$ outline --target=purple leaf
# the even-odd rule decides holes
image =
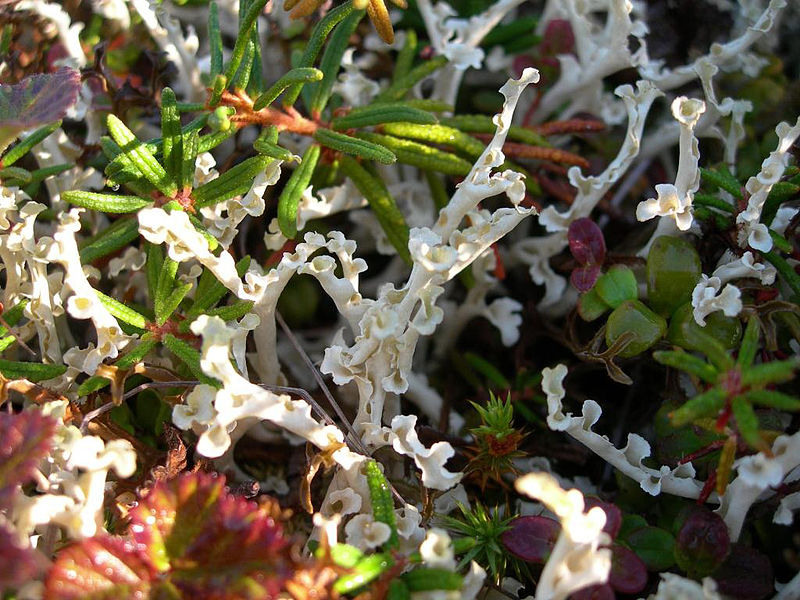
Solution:
[[[573,286],[581,293],[585,293],[592,289],[601,273],[601,267],[598,263],[575,268],[571,273],[570,280]]]
[[[35,577],[43,568],[47,561],[40,553],[33,549],[19,544],[16,533],[11,530],[4,524],[0,523],[0,555],[2,559],[0,563],[0,597],[5,592],[17,588]]]
[[[587,511],[594,507],[600,507],[606,513],[606,523],[603,529],[604,532],[608,533],[612,540],[617,538],[622,522],[622,515],[621,511],[615,504],[603,501],[595,497],[585,497],[585,510]]]
[[[730,548],[730,541],[727,528],[724,522],[717,514],[702,506],[695,505],[687,509],[683,523],[676,538],[675,555],[677,564],[693,578],[701,578],[715,571],[726,558]]]
[[[612,587],[608,583],[604,584],[593,585],[579,590],[570,595],[570,600],[615,600],[616,596]]]
[[[56,427],[56,421],[37,410],[29,410],[18,414],[0,413],[0,507],[4,506],[16,487],[30,480],[39,464],[48,454]]]
[[[612,564],[608,582],[614,590],[621,593],[628,594],[635,594],[643,590],[647,583],[648,575],[646,567],[642,560],[638,558],[634,552],[618,544],[611,545],[612,557]]]
[[[501,540],[506,549],[515,556],[525,561],[540,564],[544,564],[549,556],[560,532],[560,524],[556,521],[547,517],[535,516],[524,516],[512,520],[509,524],[511,528],[502,534]]]
[[[222,594],[227,598],[273,598],[291,573],[293,565],[287,540],[283,535],[282,527],[262,508],[253,502],[231,495],[225,487],[225,477],[197,473],[183,475],[173,480],[158,482],[131,513],[131,531],[135,541],[142,545],[151,561],[185,597],[207,597]]]
[[[577,262],[583,265],[599,265],[604,262],[606,254],[606,247],[602,231],[597,224],[588,218],[579,218],[571,223],[568,232],[568,239],[570,250]]]
[[[714,572],[713,577],[717,581],[719,593],[738,600],[760,600],[772,594],[774,589],[774,580],[772,567],[769,558],[752,548],[741,544],[733,544],[729,555],[721,567]]]
[[[45,581],[45,600],[109,600],[121,598],[147,598],[156,573],[150,562],[133,541],[120,537],[101,535],[69,546],[60,552]]]
[[[0,85],[0,128],[21,131],[48,124],[63,118],[67,111],[77,100],[81,80],[79,71],[65,67],[51,74],[38,74],[27,77],[15,85]]]

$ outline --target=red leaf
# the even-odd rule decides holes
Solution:
[[[638,558],[634,552],[618,544],[611,545],[612,557],[612,563],[608,581],[612,588],[618,592],[626,594],[635,594],[641,591],[646,586],[648,578],[646,567],[642,560]]]
[[[740,600],[760,600],[773,594],[774,586],[774,579],[772,566],[769,558],[765,555],[750,547],[740,544],[732,544],[730,554],[721,567],[714,572],[713,577],[717,582],[719,592],[726,596]]]
[[[719,515],[702,506],[692,506],[686,510],[685,518],[676,538],[675,555],[677,564],[692,577],[698,579],[710,574],[724,561],[728,554],[730,547],[730,541],[727,527]]]
[[[616,596],[612,587],[608,584],[599,584],[580,589],[570,595],[570,600],[615,600]]]
[[[0,413],[0,508],[7,504],[9,496],[17,486],[27,482],[32,478],[35,470],[39,464],[48,454],[57,424],[55,420],[43,415],[39,410],[29,410],[18,414]]]
[[[553,19],[547,24],[542,41],[538,48],[540,53],[545,56],[554,56],[573,53],[575,46],[575,38],[569,21],[562,19]]]
[[[583,293],[587,292],[593,288],[601,273],[601,266],[597,264],[592,264],[576,268],[572,272],[570,278],[571,283],[579,292]]]
[[[4,592],[17,588],[26,582],[35,578],[46,562],[45,558],[34,549],[20,545],[16,534],[4,524],[0,523],[0,566],[0,596],[3,596]]]
[[[131,531],[135,540],[145,548],[154,565],[162,571],[169,571],[167,579],[187,597],[206,598],[270,598],[277,594],[286,578],[290,576],[293,567],[281,525],[256,504],[230,494],[225,487],[225,478],[201,473],[183,474],[174,480],[157,482],[136,508],[131,511]]]
[[[606,254],[606,247],[604,237],[602,231],[597,224],[588,218],[579,218],[572,222],[568,230],[568,239],[570,250],[577,262],[583,265],[600,265],[604,262]]]
[[[51,74],[38,74],[27,77],[15,85],[0,85],[0,129],[10,129],[20,131],[48,124],[63,118],[69,108],[76,102],[80,87],[80,73],[76,70],[64,67]]]
[[[549,556],[560,532],[560,524],[556,521],[547,517],[535,516],[524,516],[512,520],[509,524],[511,528],[502,534],[501,540],[506,549],[515,556],[528,562],[544,564]]]
[[[615,504],[603,501],[595,497],[590,496],[585,498],[585,511],[589,511],[592,507],[600,507],[606,513],[606,523],[602,530],[607,533],[614,540],[618,534],[622,523],[622,515],[621,511]]]
[[[124,538],[101,535],[70,546],[60,552],[45,581],[45,600],[108,600],[124,598],[129,599],[147,598],[156,572],[151,564],[133,541]]]

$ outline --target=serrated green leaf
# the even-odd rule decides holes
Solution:
[[[301,67],[292,69],[284,75],[257,98],[253,105],[253,110],[258,111],[268,106],[277,99],[280,94],[289,87],[296,85],[302,85],[319,81],[323,78],[323,72],[318,69],[310,67]]]
[[[143,143],[138,140],[122,121],[113,114],[109,114],[107,118],[107,125],[111,136],[140,172],[142,176],[169,198],[174,197],[177,191],[177,186],[171,181],[164,169],[156,159],[153,153]]]
[[[11,361],[0,359],[0,373],[8,379],[27,379],[33,383],[58,377],[64,373],[68,368],[64,365],[46,364],[35,362],[23,362]]]
[[[381,225],[389,241],[395,248],[400,256],[409,264],[412,262],[408,248],[409,229],[402,214],[385,185],[380,179],[372,175],[353,159],[347,156],[343,156],[341,162],[342,169],[369,203],[372,210]]]
[[[161,99],[161,115],[162,149],[163,160],[167,175],[175,183],[176,187],[182,183],[183,179],[183,135],[181,129],[180,116],[177,107],[177,100],[172,88],[166,87],[162,90]]]
[[[62,192],[61,199],[71,204],[85,208],[109,213],[120,214],[134,212],[154,202],[150,199],[133,196],[118,195],[99,193],[77,190],[68,191]]]
[[[354,10],[338,24],[331,35],[320,62],[320,69],[323,74],[322,80],[313,86],[313,92],[310,109],[312,115],[318,115],[323,111],[330,97],[334,84],[337,80],[338,73],[341,68],[342,58],[349,42],[350,37],[365,14],[365,10]]]
[[[323,145],[327,147],[341,152],[368,160],[374,160],[383,164],[393,164],[397,158],[391,151],[377,144],[353,137],[324,128],[318,128],[314,134],[314,138]]]
[[[340,130],[353,129],[390,123],[402,122],[416,124],[432,124],[437,123],[436,117],[429,112],[412,107],[404,103],[381,103],[352,109],[347,115],[333,119],[331,125],[333,129]]]
[[[112,315],[117,319],[143,330],[147,327],[147,319],[142,315],[133,309],[115,299],[108,296],[98,290],[94,290],[101,302]]]
[[[253,180],[259,173],[264,171],[273,159],[267,156],[255,156],[245,160],[231,168],[215,179],[195,189],[191,194],[195,201],[194,205],[196,209],[212,205],[229,199],[235,196],[245,194],[250,190]]]
[[[312,144],[305,152],[300,164],[291,175],[278,200],[278,222],[282,234],[292,240],[297,235],[297,212],[300,198],[309,184],[320,155],[320,145]]]
[[[453,154],[416,142],[391,136],[365,132],[359,132],[358,137],[385,147],[395,154],[399,162],[411,165],[426,170],[433,170],[444,174],[464,177],[470,172],[472,165],[467,161]]]

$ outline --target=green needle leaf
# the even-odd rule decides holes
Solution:
[[[162,156],[168,177],[179,186],[183,181],[183,135],[181,129],[180,115],[177,106],[177,100],[172,88],[166,87],[162,90],[161,103]]]
[[[351,180],[368,202],[391,244],[395,247],[398,253],[407,263],[411,264],[410,253],[408,249],[409,229],[402,214],[385,185],[379,178],[375,177],[356,161],[346,155],[341,158],[341,166],[344,172]]]
[[[247,159],[229,169],[217,178],[195,189],[192,193],[195,208],[200,208],[212,205],[229,199],[235,196],[246,194],[250,189],[254,179],[259,173],[263,172],[272,161],[271,157],[258,155]]]
[[[401,100],[412,87],[436,71],[447,63],[447,58],[442,55],[438,55],[430,60],[421,64],[410,71],[408,74],[397,79],[385,90],[375,98],[375,102],[388,102]]]
[[[770,390],[750,390],[744,394],[745,398],[750,402],[757,405],[787,411],[800,411],[800,399],[781,392]]]
[[[137,311],[97,290],[94,290],[101,302],[112,315],[119,320],[134,326],[142,330],[146,329],[147,319]]]
[[[666,366],[681,370],[696,376],[708,383],[716,383],[718,376],[718,372],[713,366],[698,358],[685,352],[671,351],[657,351],[653,353],[653,358],[658,362]]]
[[[437,171],[448,175],[461,176],[466,176],[473,167],[469,162],[457,156],[420,143],[391,136],[365,132],[360,132],[357,137],[385,147],[395,154],[399,162],[415,166],[422,169]]]
[[[722,390],[718,388],[713,388],[705,392],[696,396],[671,413],[670,420],[675,427],[679,427],[693,422],[701,418],[714,416],[724,407],[727,394]]]
[[[323,72],[318,69],[309,67],[300,67],[291,70],[284,75],[277,81],[266,91],[260,95],[253,105],[253,110],[258,111],[268,106],[277,99],[280,94],[286,89],[292,86],[316,82],[322,80],[323,76]]]
[[[727,167],[723,166],[716,170],[700,168],[702,180],[726,191],[737,199],[742,199],[741,183],[728,171]]]
[[[752,447],[758,450],[763,450],[767,448],[766,441],[759,435],[759,423],[758,418],[751,405],[741,396],[736,396],[732,402],[732,407],[733,415],[736,420],[737,428],[743,439]]]
[[[396,547],[398,543],[398,539],[394,509],[394,505],[391,492],[391,488],[387,480],[376,461],[371,460],[366,463],[366,478],[369,489],[373,515],[375,521],[382,522],[389,526],[391,530],[390,538],[382,545],[386,550],[390,550]]]
[[[122,121],[111,113],[107,118],[107,125],[111,136],[140,172],[142,176],[169,198],[174,197],[177,191],[177,186],[169,178],[163,167],[159,164],[154,155],[145,145],[138,140]]]
[[[62,200],[74,205],[93,210],[118,214],[134,212],[146,206],[151,205],[153,201],[150,199],[134,196],[128,196],[98,193],[76,190],[63,192],[61,196]]]
[[[382,146],[368,141],[352,137],[345,134],[333,131],[329,129],[319,128],[314,134],[314,138],[323,145],[330,148],[341,152],[368,160],[374,160],[383,164],[393,164],[397,159],[394,153]]]
[[[241,65],[244,55],[248,45],[251,41],[251,30],[255,26],[257,18],[262,12],[266,4],[267,0],[253,0],[242,19],[230,61],[224,75],[227,82],[232,80]]]
[[[19,362],[0,359],[0,372],[6,379],[26,379],[34,383],[58,377],[64,373],[68,368],[64,365],[46,364],[35,362]]]
[[[760,324],[758,318],[752,316],[748,321],[747,326],[742,341],[737,359],[736,364],[741,369],[747,368],[752,365],[759,347],[759,343]]]
[[[38,129],[17,144],[2,156],[0,163],[3,167],[8,167],[24,156],[34,147],[58,129],[61,125],[63,121],[59,120],[55,122]]]
[[[320,155],[320,145],[312,144],[305,152],[300,164],[291,175],[278,200],[278,221],[281,232],[289,239],[293,239],[297,234],[297,212],[300,198],[309,184]]]
[[[205,375],[200,365],[200,352],[184,341],[171,334],[167,334],[164,338],[163,343],[168,349],[188,367],[193,376],[203,383],[219,388],[220,384],[216,380]]]
[[[485,145],[473,137],[462,132],[457,129],[443,125],[424,125],[409,123],[387,123],[383,128],[384,133],[397,137],[410,139],[435,144],[445,144],[464,153],[472,158],[477,158],[485,149]]]
[[[436,117],[429,112],[415,108],[403,103],[381,103],[352,109],[346,116],[334,118],[331,123],[333,129],[340,130],[353,129],[384,124],[386,123],[403,122],[415,124],[432,124],[437,123]]]
[[[780,383],[790,381],[794,378],[794,373],[800,365],[800,358],[794,356],[794,358],[782,361],[774,361],[752,366],[743,371],[741,379],[743,386],[764,385],[774,383]]]
[[[222,71],[223,64],[222,41],[219,23],[217,3],[212,1],[209,5],[208,28],[208,34],[210,53],[210,78],[213,82]]]

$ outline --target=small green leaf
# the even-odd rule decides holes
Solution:
[[[320,62],[320,69],[323,74],[322,80],[313,86],[313,94],[310,107],[312,115],[318,115],[324,110],[330,97],[335,82],[342,63],[342,58],[349,42],[350,37],[365,14],[365,10],[354,10],[338,24],[331,35]]]
[[[760,222],[769,225],[771,224],[781,204],[790,200],[797,198],[800,194],[800,184],[788,181],[778,181],[772,187],[762,209],[760,218]]]
[[[596,288],[594,287],[579,297],[578,306],[578,312],[582,319],[588,322],[594,321],[610,309],[610,306],[604,302],[597,292]]]
[[[429,112],[411,107],[404,103],[380,103],[352,109],[347,115],[335,118],[331,122],[332,128],[338,130],[354,129],[390,123],[401,122],[413,124],[433,124],[437,122],[436,117]]]
[[[353,159],[347,156],[343,156],[341,162],[342,169],[369,203],[388,239],[395,248],[400,256],[409,264],[411,263],[410,253],[408,249],[409,229],[402,214],[385,185],[381,180],[371,174]]]
[[[314,134],[314,138],[323,145],[330,148],[341,152],[368,160],[374,160],[383,164],[392,164],[398,159],[392,152],[383,146],[324,128],[318,128]]]
[[[214,81],[217,75],[221,74],[223,66],[222,39],[219,25],[218,8],[217,3],[212,1],[209,5],[208,24],[208,35],[210,54],[210,71],[209,76],[211,81]]]
[[[670,533],[663,529],[657,527],[645,526],[631,533],[625,538],[625,542],[636,555],[642,560],[649,571],[662,572],[670,568],[675,563],[674,552],[675,539]]]
[[[390,550],[396,547],[398,543],[398,539],[394,507],[390,486],[386,478],[382,472],[377,462],[373,460],[366,461],[366,478],[370,494],[373,516],[375,521],[384,523],[390,527],[391,533],[389,539],[385,542],[383,546],[386,550]]]
[[[157,325],[161,326],[165,323],[178,307],[193,286],[191,282],[177,285],[167,297],[164,301],[160,315],[156,315],[157,321]]]
[[[144,330],[147,324],[147,319],[142,315],[133,309],[115,299],[108,296],[97,290],[94,290],[101,302],[112,315],[119,320]]]
[[[209,106],[213,108],[219,105],[223,91],[224,92],[228,82],[227,77],[221,73],[214,77],[212,84],[212,89],[209,101]]]
[[[257,98],[253,105],[253,110],[258,111],[268,106],[277,99],[282,92],[291,86],[298,85],[320,81],[323,77],[323,72],[318,69],[310,67],[301,67],[290,70],[277,81],[266,91]]]
[[[605,338],[607,346],[611,347],[623,334],[633,333],[634,337],[623,349],[618,352],[618,356],[625,358],[637,355],[652,347],[656,342],[662,338],[667,329],[666,321],[638,300],[626,300],[619,305],[609,316],[606,326]]]
[[[726,191],[737,199],[742,200],[741,183],[731,174],[725,166],[722,166],[716,170],[700,168],[702,180]]]
[[[85,208],[109,213],[120,214],[133,212],[152,204],[153,200],[134,196],[130,196],[107,194],[76,190],[62,192],[61,199],[71,204]]]
[[[237,301],[235,303],[210,309],[205,313],[209,316],[217,316],[226,321],[234,321],[238,320],[251,311],[254,303],[251,301]]]
[[[178,263],[167,256],[163,259],[153,299],[157,325],[162,326],[172,313],[168,312],[168,306],[167,302],[175,287]]]
[[[239,69],[246,51],[248,45],[251,41],[251,31],[255,26],[257,18],[262,12],[267,0],[253,0],[247,8],[246,12],[241,19],[239,30],[230,60],[224,76],[226,81],[231,81]]]
[[[758,418],[752,407],[743,396],[738,396],[733,399],[731,404],[738,431],[746,443],[757,450],[764,450],[767,446],[765,440],[759,435],[759,425]]]
[[[151,298],[154,298],[158,284],[159,276],[164,258],[160,245],[152,244],[147,243],[146,273],[148,284],[148,288]]]
[[[210,271],[206,270],[201,275],[195,295],[194,303],[186,313],[187,319],[196,317],[205,312],[218,302],[228,293],[228,289],[224,285],[218,281]],[[251,260],[249,255],[245,255],[236,265],[237,274],[242,277],[249,267]]]
[[[680,370],[696,376],[708,383],[716,383],[719,373],[714,367],[697,357],[685,352],[671,351],[657,351],[653,353],[653,358],[658,362],[666,366]]]
[[[364,556],[363,552],[359,549],[353,546],[346,544],[338,543],[330,548],[330,557],[336,565],[349,569],[353,568]],[[316,557],[322,558],[322,553],[318,552]]]
[[[724,390],[716,387],[694,397],[670,414],[670,419],[673,426],[676,427],[692,423],[698,419],[706,417],[715,417],[718,412],[724,407],[727,394]]]
[[[757,405],[786,411],[800,411],[800,399],[774,390],[765,390],[751,390],[745,393],[745,398],[750,402]]]
[[[800,276],[788,262],[781,256],[773,251],[762,253],[763,257],[774,266],[785,282],[789,285],[793,292],[796,300],[800,299]]]
[[[638,297],[638,287],[635,276],[630,268],[623,265],[613,265],[609,270],[598,279],[593,289],[597,290],[599,297],[612,308],[616,308],[626,301],[636,300]]]
[[[295,155],[289,150],[263,139],[259,138],[253,144],[254,149],[261,154],[279,160],[286,162],[290,162],[295,159]]]
[[[161,120],[162,142],[162,154],[167,176],[178,185],[183,181],[183,135],[181,129],[180,115],[177,108],[177,100],[172,88],[166,87],[162,90],[161,99]]]
[[[742,372],[741,380],[743,386],[764,385],[775,383],[781,383],[791,381],[794,377],[794,373],[800,365],[800,357],[793,357],[793,358],[781,361],[775,361],[764,363],[749,367]]]
[[[254,177],[266,169],[273,159],[267,156],[258,155],[247,159],[229,169],[217,178],[195,189],[192,194],[195,201],[195,208],[203,208],[229,199],[235,196],[245,194],[250,190]]]
[[[15,181],[14,185],[17,185],[17,181],[21,186],[30,183],[31,179],[31,174],[28,170],[18,167],[8,166],[6,167],[0,167],[0,178],[4,183],[4,184],[8,186],[10,181]]]
[[[473,137],[462,132],[457,129],[443,125],[425,125],[410,123],[395,123],[386,123],[382,130],[387,134],[397,137],[416,140],[433,144],[445,144],[463,153],[472,158],[476,158],[482,154],[485,148],[484,144]]]
[[[154,339],[147,339],[150,334],[146,334],[141,340],[139,344],[116,361],[113,365],[121,369],[129,369],[142,360],[158,345],[158,341]],[[84,381],[79,387],[77,391],[78,396],[82,397],[106,387],[112,382],[107,378],[100,376],[92,376]]]
[[[735,364],[741,369],[749,367],[752,365],[759,348],[760,323],[757,317],[751,317],[748,321],[742,341],[738,356]]]
[[[447,58],[442,55],[438,55],[414,68],[407,74],[395,80],[387,89],[382,92],[375,98],[374,102],[389,102],[402,100],[408,91],[418,83],[430,75],[443,66],[448,62]]]
[[[437,171],[445,174],[464,177],[470,172],[472,165],[467,161],[453,154],[416,142],[391,136],[365,132],[359,132],[358,137],[382,146],[393,152],[399,162],[418,167],[422,169]]]
[[[19,362],[0,359],[0,372],[6,379],[27,379],[33,383],[54,378],[59,376],[66,372],[67,368],[65,365],[46,364],[35,362]]]
[[[691,243],[682,238],[671,236],[660,236],[654,240],[647,257],[645,274],[647,284],[648,304],[652,309],[663,316],[668,317],[680,306],[691,301],[692,292],[703,273],[699,254]]]
[[[303,53],[296,66],[300,68],[312,67],[326,39],[335,26],[350,14],[353,10],[353,2],[349,1],[329,11],[317,24],[313,30]],[[282,103],[285,108],[294,104],[303,88],[303,84],[294,84],[289,87],[284,95]]]
[[[353,568],[353,573],[342,576],[333,584],[333,590],[340,594],[345,594],[354,591],[377,578],[385,571],[393,565],[394,561],[389,554],[377,553],[365,557],[356,564]]]
[[[411,70],[418,46],[418,40],[416,31],[409,28],[406,32],[406,38],[402,47],[398,54],[394,68],[393,79],[398,79],[407,75]]]
[[[171,334],[167,334],[163,340],[164,345],[178,358],[188,367],[193,376],[203,383],[219,388],[220,384],[216,380],[205,375],[200,365],[200,352],[187,343]]]
[[[447,590],[456,591],[460,590],[463,584],[463,577],[457,573],[441,568],[419,567],[402,575],[401,579],[406,585],[411,592],[420,592],[440,590]]]
[[[199,130],[190,130],[183,134],[183,153],[181,169],[181,177],[178,183],[180,189],[184,189],[192,187],[194,180],[194,176],[196,161],[199,151],[200,142],[199,141]]]
[[[149,149],[134,136],[124,123],[113,114],[109,114],[107,118],[107,125],[110,135],[140,172],[142,176],[169,198],[174,197],[177,191],[177,186],[171,181],[166,172]]]
[[[712,194],[697,193],[693,198],[693,205],[712,207],[728,213],[735,213],[735,207],[728,202]]]
[[[297,212],[300,198],[309,184],[320,155],[320,145],[313,144],[307,148],[300,164],[294,171],[287,182],[278,200],[278,221],[281,232],[289,239],[293,239],[297,234]]]
[[[451,117],[447,117],[440,119],[441,124],[451,127],[466,133],[474,133],[495,134],[497,127],[493,121],[492,117],[487,115],[456,115]],[[509,129],[508,134],[508,139],[534,146],[545,147],[551,147],[552,145],[547,139],[534,131],[521,127],[512,125]]]
[[[38,129],[23,139],[2,156],[0,163],[3,167],[8,167],[24,156],[35,146],[41,142],[59,128],[62,123],[61,119]]]
[[[256,51],[256,46],[251,38],[245,46],[245,50],[239,67],[229,82],[228,86],[236,90],[245,90],[249,83],[253,68]]]
[[[399,580],[394,580],[389,583],[389,588],[387,593],[386,600],[411,600],[411,593],[405,583]]]

